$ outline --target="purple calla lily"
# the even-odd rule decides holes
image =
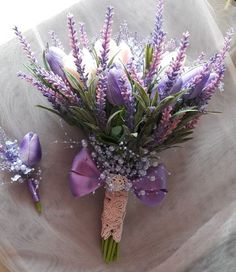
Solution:
[[[107,75],[107,98],[110,103],[117,106],[126,104],[125,103],[125,100],[123,94],[122,96],[122,92],[124,89],[131,89],[130,83],[126,79],[124,82],[124,79],[126,76],[123,69],[118,65],[114,65],[109,71]],[[124,85],[125,82],[125,87]]]
[[[64,58],[66,55],[64,52],[64,51],[57,47],[52,46],[45,50],[45,57],[49,66],[54,73],[55,74],[59,76],[63,79],[66,80],[66,76],[64,72]]]
[[[20,158],[24,164],[25,163],[27,166],[31,167],[38,163],[41,159],[42,155],[41,146],[38,135],[32,132],[28,132],[23,138],[20,144],[20,151],[19,149]]]

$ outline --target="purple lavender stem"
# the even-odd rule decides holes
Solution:
[[[107,66],[107,63],[109,59],[109,57],[108,57],[110,49],[109,48],[111,36],[112,29],[112,25],[113,21],[112,19],[114,14],[113,9],[112,7],[108,7],[106,13],[104,25],[102,31],[102,41],[101,60],[101,67],[105,70]]]
[[[156,18],[155,22],[155,26],[153,36],[153,42],[154,48],[158,43],[159,45],[160,35],[164,34],[163,33],[162,29],[163,27],[163,17],[164,1],[162,0],[158,0],[157,3]]]
[[[131,87],[131,86],[127,84],[127,79],[122,76],[119,80],[119,81],[121,88],[121,94],[123,98],[125,106],[127,110],[127,116],[126,116],[128,127],[132,130],[134,126],[134,107],[135,109],[134,102],[134,98],[132,94]]]
[[[61,42],[58,37],[54,31],[50,31],[49,33],[51,36],[51,38],[53,46],[57,47],[64,51],[64,48]]]
[[[36,70],[36,74],[43,78],[45,81],[52,85],[52,87],[59,91],[63,95],[66,97],[71,104],[75,104],[77,103],[77,99],[71,87],[65,82],[63,80],[60,76],[56,75],[51,71],[47,71],[43,68],[37,68]]]
[[[171,89],[176,81],[181,71],[185,57],[186,57],[186,51],[189,44],[189,33],[187,32],[185,33],[183,33],[183,37],[181,40],[179,49],[177,55],[176,59],[171,63],[170,67],[166,73],[168,79],[166,83],[165,92],[168,93]]]
[[[69,35],[72,51],[73,56],[75,60],[75,64],[81,80],[85,88],[87,87],[87,83],[88,77],[89,76],[85,75],[85,67],[86,66],[82,65],[82,58],[81,51],[79,47],[78,37],[77,32],[75,28],[75,22],[74,17],[72,14],[68,14],[67,18],[68,22]]]
[[[149,70],[146,76],[145,82],[146,86],[150,83],[151,83],[152,80],[157,71],[157,70],[162,58],[164,46],[164,43],[166,35],[164,32],[161,32],[159,35],[159,40],[158,40],[156,45],[155,45],[153,54],[153,58],[150,69]]]
[[[230,28],[226,34],[226,37],[224,39],[224,44],[222,49],[217,55],[217,62],[218,66],[221,66],[222,65],[227,53],[228,52],[230,51],[230,47],[233,35],[234,35],[234,31],[232,27],[231,30]]]
[[[203,67],[199,74],[198,74],[194,77],[192,79],[185,87],[189,88],[193,88],[202,81],[203,78],[208,74],[209,74],[210,70],[210,63],[206,63]]]
[[[36,58],[34,53],[32,52],[30,44],[26,41],[26,39],[19,30],[17,26],[16,25],[13,29],[20,42],[22,45],[23,49],[26,53],[27,56],[31,63],[37,65],[38,63],[37,59]]]
[[[26,81],[32,85],[42,93],[48,100],[52,104],[55,109],[59,110],[61,106],[59,105],[64,104],[65,104],[65,100],[62,96],[51,89],[47,87],[42,83],[36,80],[32,77],[25,74],[25,73],[20,72],[16,75],[22,79],[26,80]]]
[[[133,60],[129,63],[128,62],[127,69],[132,79],[139,83],[142,87],[143,85],[143,81],[139,76],[138,74]]]
[[[152,40],[154,52],[153,53],[153,57],[152,61],[151,66],[146,76],[145,80],[145,84],[146,86],[152,82],[153,78],[156,73],[162,57],[164,48],[164,43],[166,35],[167,34],[162,31],[163,25],[163,14],[164,2],[163,0],[159,0],[157,4],[156,18],[155,22],[155,26],[153,36],[153,42]]]
[[[83,46],[83,47],[88,48],[89,48],[89,42],[87,34],[85,30],[85,25],[84,23],[80,23],[80,29],[79,27],[80,31],[80,41]]]
[[[105,126],[107,120],[106,115],[105,109],[106,103],[107,82],[107,78],[105,75],[101,74],[97,84],[96,91],[96,103],[98,116],[100,117],[100,121],[102,126]]]
[[[226,68],[225,69],[225,65],[221,65],[221,67],[219,67],[218,73],[216,77],[208,84],[206,88],[204,88],[200,96],[200,100],[206,102],[211,99],[211,98],[215,91],[219,86],[224,77],[224,73]]]

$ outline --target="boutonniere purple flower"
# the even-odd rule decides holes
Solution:
[[[163,29],[163,0],[157,2],[157,9],[154,28],[151,35],[146,38],[141,38],[137,35],[132,35],[129,31],[126,24],[122,24],[119,33],[112,35],[112,28],[114,12],[112,7],[107,8],[105,19],[100,38],[90,43],[85,30],[85,26],[82,22],[77,30],[75,20],[72,14],[68,14],[67,21],[71,50],[67,53],[53,31],[51,45],[46,47],[43,55],[46,66],[41,66],[24,37],[17,27],[14,29],[28,57],[31,76],[21,72],[17,75],[31,84],[43,94],[52,105],[53,109],[48,109],[60,116],[68,123],[83,129],[87,134],[87,139],[82,141],[82,148],[74,159],[70,173],[70,188],[73,195],[78,198],[91,193],[101,187],[105,188],[104,207],[102,215],[102,252],[105,262],[117,260],[129,193],[133,193],[144,204],[154,206],[164,200],[167,194],[167,171],[165,165],[159,160],[159,153],[167,149],[179,146],[185,142],[192,139],[193,131],[200,117],[209,113],[207,107],[211,98],[222,85],[225,70],[224,59],[230,47],[233,31],[229,31],[225,38],[222,50],[208,59],[201,54],[197,60],[192,63],[186,63],[190,34],[185,31],[177,44],[167,39],[167,35]]]
[[[9,172],[11,175],[11,183],[17,182],[21,183],[26,182],[28,187],[37,211],[41,213],[42,209],[40,200],[39,189],[39,185],[41,178],[41,171],[39,167],[35,168],[41,159],[42,155],[41,147],[38,135],[32,132],[27,133],[23,138],[19,145],[17,140],[10,140],[6,135],[2,128],[0,131],[0,150],[1,170]]]

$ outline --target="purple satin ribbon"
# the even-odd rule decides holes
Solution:
[[[79,197],[87,195],[94,191],[104,184],[99,178],[101,173],[97,168],[89,153],[88,149],[84,147],[76,156],[73,161],[72,166],[70,173],[70,188],[72,193],[75,197]],[[132,180],[132,188],[134,193],[138,199],[147,205],[152,206],[157,204],[161,202],[164,198],[167,192],[167,172],[165,166],[162,164],[158,164],[158,166],[149,168],[146,176],[141,178]]]

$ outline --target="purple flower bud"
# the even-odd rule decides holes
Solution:
[[[32,132],[28,132],[23,138],[20,144],[20,151],[19,149],[20,158],[24,164],[25,163],[27,166],[31,167],[38,163],[40,160],[42,156],[41,146],[40,143],[38,135]]]
[[[66,80],[66,76],[63,69],[63,59],[66,55],[64,52],[64,51],[57,47],[52,46],[47,49],[46,48],[45,55],[46,59],[50,67],[54,74],[59,75],[61,78]]]
[[[109,71],[107,77],[107,81],[108,85],[107,90],[107,98],[110,103],[117,106],[126,104],[125,103],[124,98],[122,94],[122,91],[124,87],[124,82],[122,79],[126,76],[122,68],[118,65],[114,65]],[[131,87],[128,81],[127,79],[125,82],[126,86],[129,89],[131,89]]]

